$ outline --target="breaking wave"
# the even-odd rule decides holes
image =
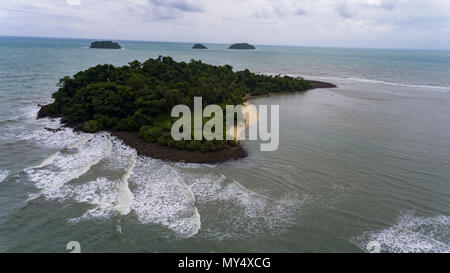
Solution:
[[[128,185],[137,157],[136,151],[126,146],[119,140],[104,133],[97,135],[86,135],[65,149],[52,155],[40,164],[26,170],[31,181],[35,182],[35,186],[42,191],[37,194],[30,194],[30,200],[43,195],[46,199],[64,201],[71,199],[81,203],[86,203],[94,207],[89,209],[81,216],[69,220],[73,223],[83,220],[94,218],[108,218],[114,211],[126,216],[130,211],[133,197]],[[95,172],[103,175],[89,181],[75,181],[95,167]],[[123,174],[118,180],[116,172]]]
[[[207,174],[198,174],[182,171],[181,175],[189,186],[196,197],[199,211],[206,211],[202,226],[202,235],[208,238],[215,239],[225,239],[230,238],[264,236],[268,231],[272,234],[283,231],[293,223],[306,199],[304,196],[299,196],[295,194],[286,194],[279,199],[274,199],[266,195],[247,189],[238,182],[225,176],[222,173],[214,172]]]
[[[450,253],[450,231],[448,228],[450,225],[450,216],[443,215],[432,217],[424,217],[416,216],[412,213],[408,212],[399,217],[393,225],[383,230],[366,232],[354,239],[362,249],[366,251],[366,246],[369,242],[374,241],[379,242],[382,252],[405,253]]]
[[[5,170],[0,170],[0,183],[4,181],[8,176],[9,175],[9,171]]]
[[[37,197],[41,194],[50,199],[54,193],[58,191],[58,189],[68,182],[78,178],[87,172],[88,172],[91,167],[99,163],[104,157],[108,156],[112,148],[112,143],[108,140],[105,141],[106,135],[98,135],[93,138],[83,143],[76,147],[76,151],[71,151],[74,149],[65,149],[58,153],[52,155],[37,166],[25,170],[31,181],[35,183],[35,186],[41,190],[41,193],[29,195],[29,199],[33,199]]]
[[[131,177],[136,188],[134,193],[135,197],[133,205],[133,209],[136,213],[139,220],[145,224],[149,223],[160,224],[169,228],[184,237],[189,237],[197,234],[201,227],[200,216],[195,205],[196,198],[190,188],[178,174],[175,169],[166,163],[151,159],[140,157],[136,163],[136,168]]]

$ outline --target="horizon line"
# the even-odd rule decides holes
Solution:
[[[0,34],[0,37],[13,38],[30,38],[53,39],[80,40],[87,40],[108,41],[106,40],[114,41],[131,42],[164,43],[175,43],[184,44],[193,43],[191,44],[199,43],[221,45],[227,45],[236,43],[234,42],[226,43],[210,42],[205,42],[183,41],[171,41],[151,40],[129,39],[123,39],[101,38],[92,38],[70,37],[46,36],[8,35],[4,35]],[[280,44],[263,44],[253,43],[247,42],[250,44],[260,46],[268,46],[291,47],[316,48],[325,48],[348,49],[362,49],[395,50],[417,50],[440,51],[450,51],[450,49],[438,48],[413,48],[391,47],[369,47],[347,46],[334,46],[312,45],[302,45]],[[246,42],[235,42],[237,43],[248,43]]]

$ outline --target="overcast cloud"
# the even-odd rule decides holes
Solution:
[[[278,1],[268,0],[85,0],[49,0],[45,1],[25,0],[0,0],[0,35],[89,38],[192,42],[210,42],[221,43],[248,42],[257,44],[321,46],[376,47],[403,48],[429,48],[450,49],[450,0],[282,0]]]

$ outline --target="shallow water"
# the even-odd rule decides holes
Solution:
[[[450,194],[450,53],[446,51],[374,50],[278,47],[260,46],[253,52],[227,51],[225,45],[211,45],[209,51],[192,51],[187,44],[131,42],[121,42],[124,50],[90,50],[86,40],[7,38],[0,38],[0,196],[0,252],[66,252],[67,241],[79,241],[83,252],[327,252],[362,252],[369,241],[378,241],[385,252],[450,252]],[[302,93],[277,95],[252,99],[253,104],[280,104],[280,148],[274,152],[259,152],[259,142],[245,141],[249,157],[238,161],[215,165],[170,163],[138,156],[135,151],[107,134],[83,134],[64,130],[53,134],[43,127],[58,128],[59,120],[35,120],[37,104],[50,102],[59,78],[100,63],[125,64],[134,59],[144,60],[159,55],[171,55],[177,60],[201,59],[212,64],[230,64],[239,69],[248,68],[254,72],[305,75],[315,79],[325,79],[338,85],[337,89],[320,89]]]

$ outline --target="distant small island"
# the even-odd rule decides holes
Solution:
[[[251,45],[247,43],[236,43],[232,45],[227,49],[242,49],[249,50],[256,49],[255,46]]]
[[[198,43],[196,44],[191,48],[194,49],[209,49],[207,47],[202,44]]]
[[[118,43],[110,41],[95,41],[91,43],[90,48],[105,49],[121,49],[121,47]]]

